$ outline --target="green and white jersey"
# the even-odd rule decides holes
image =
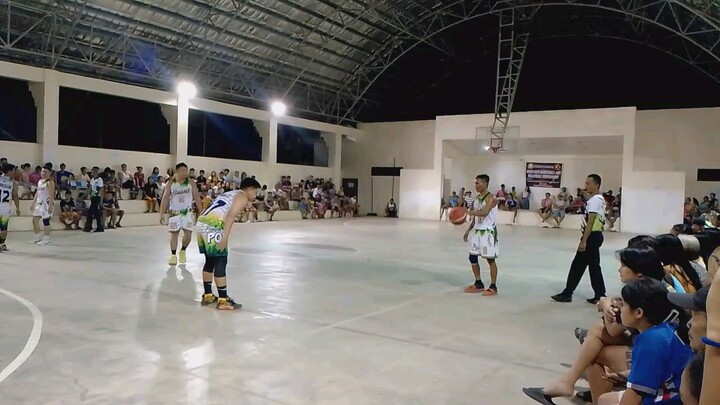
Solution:
[[[184,182],[180,183],[172,181],[170,185],[169,200],[168,210],[171,212],[184,214],[188,212],[192,211],[193,199],[192,189],[188,178]]]

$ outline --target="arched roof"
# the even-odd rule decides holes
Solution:
[[[31,2],[0,0],[0,58],[151,87],[171,88],[180,75],[193,77],[205,97],[264,108],[270,99],[285,98],[297,114],[336,123],[353,124],[367,103],[382,104],[382,94],[373,88],[393,64],[417,47],[431,49],[436,59],[453,60],[458,40],[447,34],[455,27],[512,8],[524,17],[532,38],[560,36],[586,36],[611,37],[644,44],[668,53],[694,66],[716,82],[720,82],[720,1],[712,0],[340,0],[38,0]],[[497,24],[483,24],[478,35],[492,36]],[[491,52],[497,44],[489,41],[485,52]]]

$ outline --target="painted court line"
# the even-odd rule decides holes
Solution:
[[[43,318],[39,309],[31,302],[9,291],[0,288],[0,294],[3,294],[21,303],[30,311],[33,317],[33,327],[24,348],[13,361],[0,372],[0,384],[14,372],[23,365],[31,355],[38,344],[41,336],[42,330]]]

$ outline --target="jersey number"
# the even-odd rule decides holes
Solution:
[[[1,190],[0,193],[0,203],[9,203],[10,201],[10,196],[11,194],[9,190]]]

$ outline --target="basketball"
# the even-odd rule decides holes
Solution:
[[[455,208],[451,208],[448,215],[450,222],[451,222],[456,225],[461,225],[465,223],[467,215],[463,208],[456,207]]]

